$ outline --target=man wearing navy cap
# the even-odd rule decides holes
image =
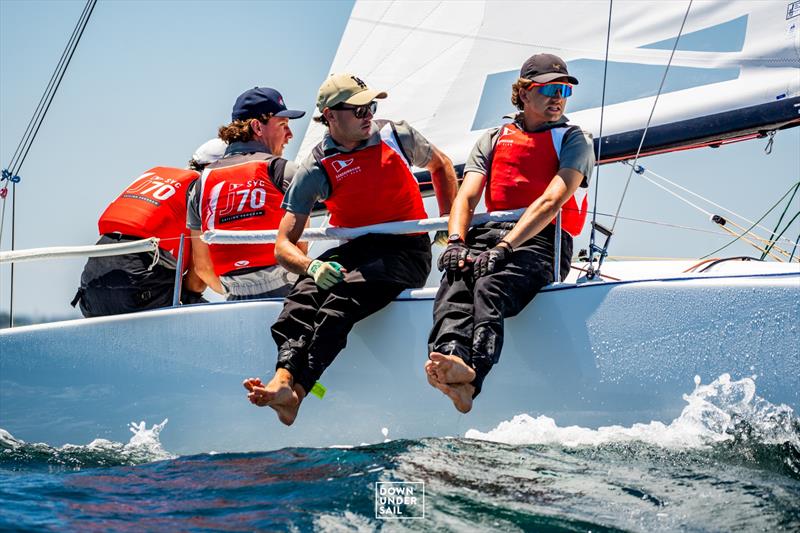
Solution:
[[[438,260],[439,270],[445,271],[434,305],[433,327],[429,337],[429,360],[425,367],[429,383],[446,395],[460,412],[470,411],[488,373],[499,360],[504,338],[504,319],[517,315],[545,285],[564,279],[569,272],[573,238],[581,232],[587,213],[586,189],[595,161],[591,137],[579,127],[570,125],[563,113],[577,79],[569,74],[565,62],[553,54],[537,54],[525,61],[511,91],[511,101],[519,111],[512,121],[487,131],[479,138],[464,167],[464,179],[453,206],[449,220],[449,245]],[[484,191],[487,212],[526,208],[517,222],[490,222],[470,229],[473,213]],[[561,272],[553,273],[555,239],[560,239]],[[562,235],[556,235],[554,219],[561,213]]]
[[[219,128],[218,137],[228,144],[224,157],[208,167],[191,189],[187,222],[194,240],[193,257],[198,274],[214,290],[230,300],[242,300],[266,297],[281,297],[286,295],[297,277],[278,265],[274,253],[274,245],[222,244],[206,244],[198,237],[207,230],[266,230],[277,229],[283,214],[281,207],[284,194],[295,174],[296,166],[281,157],[285,146],[292,137],[289,120],[304,117],[305,111],[287,109],[281,93],[269,87],[255,87],[240,94],[233,106],[230,123]]]

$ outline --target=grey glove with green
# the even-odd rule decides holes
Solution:
[[[315,283],[322,289],[329,289],[344,279],[344,275],[346,271],[342,265],[334,261],[327,262],[319,260],[313,260],[309,265],[306,271],[307,274],[314,278]]]

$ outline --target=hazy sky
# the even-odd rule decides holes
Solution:
[[[184,166],[197,146],[215,135],[217,127],[229,121],[232,102],[243,90],[258,85],[280,89],[289,107],[308,111],[306,118],[291,122],[296,136],[284,154],[293,158],[313,109],[317,88],[328,72],[352,6],[350,1],[233,2],[199,1],[99,1],[96,9],[21,173],[22,181],[17,188],[16,249],[91,244],[97,240],[96,220],[104,208],[133,178],[154,165]],[[7,166],[83,8],[84,1],[0,1],[0,165]],[[648,168],[747,217],[758,219],[800,176],[800,128],[777,134],[771,156],[764,153],[765,140],[654,157],[641,161]],[[635,222],[619,222],[610,253],[620,256],[699,257],[730,241],[701,214],[649,184],[636,179],[625,200],[621,215],[706,230],[692,231]],[[68,304],[77,287],[84,258],[19,264],[15,271],[15,314],[79,316]],[[621,163],[603,167],[600,174],[599,212],[615,212],[627,170]],[[9,310],[9,267],[0,267],[0,312]],[[10,201],[0,248],[10,250]],[[748,245],[736,243],[725,255],[754,255]],[[800,220],[787,235],[794,239],[800,232]],[[575,249],[587,247],[587,238],[579,238]],[[763,222],[772,228],[779,212]]]

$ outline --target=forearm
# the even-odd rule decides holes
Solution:
[[[447,159],[447,163],[431,170],[431,177],[438,205],[440,216],[444,216],[452,212],[453,204],[457,194],[458,185],[455,171],[451,163]]]
[[[210,251],[208,245],[200,239],[201,232],[198,230],[192,230],[193,245],[192,248],[192,267],[196,275],[200,280],[217,293],[224,294],[224,290],[219,279],[214,270],[213,263],[210,256]]]
[[[503,239],[515,248],[540,233],[558,214],[561,208],[576,191],[583,178],[583,174],[573,169],[561,169],[541,196],[532,202],[524,212],[515,226]]]
[[[454,199],[450,213],[448,227],[448,231],[450,235],[457,234],[465,238],[470,226],[474,212],[474,207],[471,203],[468,198],[459,195]]]
[[[206,285],[219,294],[224,294],[224,290],[222,286],[218,276],[214,273],[213,268],[209,269],[204,269],[202,270],[198,269],[197,273],[200,278]]]
[[[555,218],[558,213],[561,205],[556,201],[550,198],[540,197],[531,204],[524,212],[515,226],[503,239],[515,248],[538,234]]]
[[[306,254],[307,244],[298,242],[309,220],[309,215],[301,215],[290,212],[286,212],[280,223],[275,248],[275,256],[280,265],[289,271],[300,275],[305,273],[312,261]]]
[[[465,238],[471,224],[475,208],[479,202],[484,188],[486,179],[484,175],[476,172],[466,172],[463,182],[454,200],[450,214],[448,230],[450,234],[457,234]]]
[[[295,244],[287,239],[276,242],[275,252],[276,258],[281,266],[290,272],[297,274],[304,274],[312,261],[301,248],[302,245]]]

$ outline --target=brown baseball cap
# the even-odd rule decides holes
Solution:
[[[552,54],[541,53],[531,56],[522,66],[519,76],[537,83],[546,83],[565,76],[571,84],[576,85],[579,83],[577,78],[569,75],[566,63],[559,57]]]
[[[376,99],[382,99],[387,97],[387,93],[383,91],[376,91],[369,88],[364,81],[352,74],[348,73],[341,73],[339,74],[333,74],[327,78],[319,88],[317,100],[317,107],[321,113],[326,108],[332,107],[338,104],[343,103],[359,106],[367,104]]]

